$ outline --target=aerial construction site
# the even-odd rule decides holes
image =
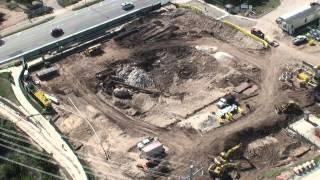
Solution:
[[[241,15],[223,14],[224,10],[201,1],[190,1],[181,3],[177,1],[140,15],[111,28],[103,29],[105,33],[64,49],[65,45],[36,57],[21,58],[2,66],[0,73],[0,83],[9,87],[7,91],[1,92],[0,116],[15,123],[19,134],[36,146],[36,150],[47,153],[59,168],[57,175],[63,179],[83,179],[82,168],[89,179],[235,179],[315,179],[319,178],[320,152],[320,64],[317,38],[308,36],[306,43],[299,43],[304,35],[298,34],[295,39],[282,29],[280,24],[287,20],[282,15],[286,6],[292,11],[302,4],[320,10],[320,4],[284,1],[278,8],[262,16],[252,17],[245,17]],[[22,119],[26,119],[35,130],[26,130],[27,125],[21,124]],[[305,25],[296,33],[305,32]],[[131,3],[122,5],[130,10]],[[63,29],[55,29],[60,34]],[[41,135],[36,135],[39,127]],[[49,136],[42,132],[48,132]]]

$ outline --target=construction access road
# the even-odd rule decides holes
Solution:
[[[12,73],[12,76],[14,80],[12,87],[14,93],[17,99],[22,106],[21,109],[24,114],[27,118],[23,118],[19,116],[9,113],[9,117],[15,120],[12,121],[19,121],[18,127],[24,131],[49,154],[51,154],[54,160],[56,160],[61,167],[68,173],[69,177],[68,179],[83,180],[87,179],[85,172],[80,162],[72,150],[67,143],[63,140],[61,136],[51,124],[48,120],[43,117],[30,103],[20,88],[20,80],[19,78],[22,72],[23,68],[22,66],[9,69]]]
[[[63,40],[90,29],[96,27],[100,25],[127,15],[133,12],[151,5],[154,5],[162,1],[157,0],[134,0],[132,1],[135,7],[129,11],[122,10],[121,4],[126,0],[112,0],[108,1],[104,1],[95,5],[77,11],[64,14],[61,16],[57,17],[53,20],[35,27],[12,35],[7,37],[3,38],[4,44],[0,48],[0,64],[2,64],[9,61],[20,57],[26,54],[40,49],[46,46],[57,43]],[[51,30],[58,27],[63,28],[64,33],[61,37],[55,38],[51,36]]]

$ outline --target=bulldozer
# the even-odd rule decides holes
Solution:
[[[88,48],[84,51],[85,56],[91,57],[89,56],[95,56],[101,53],[102,53],[101,46],[100,42],[99,44],[97,44]]]
[[[213,159],[213,163],[209,166],[208,170],[209,174],[213,177],[220,178],[224,176],[226,172],[232,169],[236,169],[238,172],[239,166],[239,165],[240,164],[231,162],[230,158],[234,155],[235,152],[241,148],[242,144],[241,143],[237,145],[225,152],[221,152],[218,156]]]

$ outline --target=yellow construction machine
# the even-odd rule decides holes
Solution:
[[[97,55],[102,52],[101,48],[101,44],[97,44],[95,45],[90,47],[85,50],[84,53],[86,56],[93,56]]]
[[[52,107],[51,106],[51,100],[50,100],[47,98],[42,90],[37,89],[33,94],[36,98],[41,104],[43,106],[46,108]]]
[[[241,148],[242,144],[241,143],[237,145],[225,152],[221,152],[218,156],[213,159],[213,163],[209,166],[208,171],[212,177],[223,177],[225,174],[225,172],[231,169],[236,169],[237,171],[239,164],[237,163],[232,163],[230,160],[231,156],[233,156],[235,152]]]

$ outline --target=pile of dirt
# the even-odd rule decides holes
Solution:
[[[130,85],[142,88],[153,88],[153,87],[162,92],[168,92],[171,85],[174,83],[180,84],[189,79],[193,79],[200,78],[203,74],[215,72],[219,72],[218,64],[214,58],[198,51],[192,47],[176,44],[171,45],[169,44],[161,44],[154,47],[150,47],[147,49],[141,49],[130,55],[129,59],[119,60],[114,60],[117,62],[108,63],[106,67],[111,68],[115,73],[114,75],[118,77]]]
[[[174,9],[164,13],[155,13],[151,15],[143,17],[138,20],[134,21],[125,27],[126,28],[126,32],[130,32],[126,38],[116,38],[119,45],[126,47],[135,47],[140,44],[144,43],[155,42],[164,42],[170,40],[183,39],[188,40],[192,40],[197,39],[203,37],[214,37],[225,41],[234,40],[234,36],[238,31],[226,25],[219,21],[207,16],[196,14],[190,10],[180,9]],[[241,38],[245,38],[244,36]]]

